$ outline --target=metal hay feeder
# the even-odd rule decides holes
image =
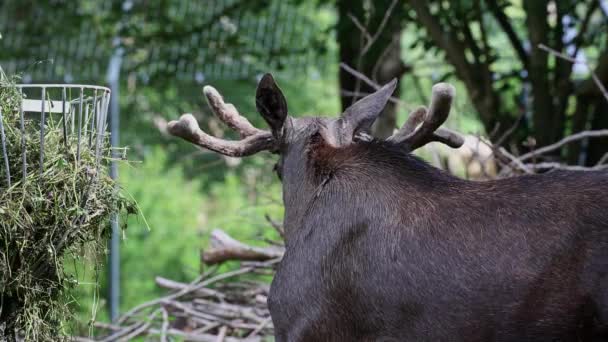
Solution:
[[[41,176],[44,172],[45,148],[45,131],[50,122],[61,125],[66,153],[76,144],[76,162],[80,162],[81,153],[87,149],[95,155],[95,167],[98,175],[101,161],[104,152],[103,147],[105,134],[107,129],[107,116],[111,93],[109,88],[99,86],[72,84],[20,84],[16,85],[22,95],[22,99],[19,113],[21,136],[21,179],[25,183],[29,172],[39,172]],[[5,177],[7,188],[11,187],[15,178],[15,171],[10,169],[11,162],[7,150],[7,141],[5,131],[3,114],[0,108],[0,145],[2,160],[0,164],[0,175]],[[26,120],[39,121],[39,141],[40,149],[38,155],[34,156],[26,154],[26,131],[25,124]],[[38,170],[33,170],[27,166],[33,158],[38,158],[39,166]]]

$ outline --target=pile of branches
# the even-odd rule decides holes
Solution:
[[[223,341],[227,342],[272,340],[274,330],[267,304],[269,288],[269,276],[273,275],[276,266],[280,261],[284,253],[284,247],[277,243],[264,247],[251,246],[236,240],[221,230],[214,230],[211,235],[211,247],[202,253],[202,261],[211,268],[191,283],[182,283],[160,277],[156,278],[156,285],[168,290],[167,295],[139,305],[124,314],[113,324],[94,322],[98,336],[94,337],[79,337],[74,340],[83,342],[102,341],[127,341],[136,337],[143,337],[157,341],[180,340],[210,342]],[[218,265],[229,261],[239,261],[239,267],[228,272],[218,273]],[[275,224],[276,229],[282,228]]]

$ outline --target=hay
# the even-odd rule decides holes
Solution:
[[[32,118],[25,121],[25,147],[27,158],[27,177],[23,180],[22,167],[22,139],[19,110],[21,95],[15,85],[15,78],[8,78],[0,71],[0,107],[2,112],[12,183],[9,187],[5,176],[6,172],[0,149],[0,340],[53,341],[65,339],[69,329],[66,325],[70,318],[70,309],[66,302],[68,290],[77,285],[76,277],[66,272],[63,264],[66,257],[81,259],[85,254],[102,256],[110,233],[108,221],[113,212],[131,213],[135,212],[133,203],[121,195],[115,184],[106,174],[109,153],[108,136],[104,137],[101,166],[97,167],[95,153],[82,142],[80,163],[76,161],[77,139],[72,136],[65,141],[60,120],[52,116],[48,117],[45,135],[43,173],[39,174],[40,132],[40,122]]]

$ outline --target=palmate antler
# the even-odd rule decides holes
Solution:
[[[463,145],[464,139],[457,133],[445,128],[439,128],[446,120],[449,114],[455,91],[454,87],[446,83],[438,83],[432,87],[432,93],[431,102],[428,110],[424,107],[420,107],[410,113],[409,117],[404,124],[397,132],[387,139],[395,143],[405,145],[412,151],[430,142],[435,141],[443,143],[453,148],[457,148]]]
[[[179,120],[169,122],[167,126],[168,132],[173,135],[184,139],[196,145],[227,156],[234,157],[240,157],[252,155],[261,151],[268,150],[272,151],[276,148],[275,139],[269,131],[259,129],[255,127],[244,117],[240,115],[235,106],[230,103],[225,103],[222,97],[216,89],[210,86],[204,86],[203,92],[210,107],[217,117],[232,129],[239,133],[241,140],[236,141],[221,139],[210,135],[201,130],[196,120],[192,114],[185,114],[181,116]]]

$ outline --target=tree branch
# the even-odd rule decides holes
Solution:
[[[565,145],[585,138],[608,137],[608,129],[602,129],[604,130],[586,131],[580,132],[566,137],[563,139],[555,143],[541,148],[525,154],[518,157],[517,159],[522,162],[530,159],[534,157],[554,151],[559,149]]]
[[[361,55],[365,55],[377,40],[384,29],[396,5],[399,1],[397,0],[393,0],[383,17],[381,22],[373,36],[367,42],[361,51]]]
[[[427,1],[423,0],[411,0],[410,4],[416,13],[418,20],[427,30],[429,34],[438,46],[443,49],[446,53],[447,58],[451,61],[460,77],[467,83],[472,84],[474,83],[471,77],[473,74],[473,69],[466,59],[465,52],[466,47],[462,43],[455,35],[452,27],[447,29],[441,26],[439,21],[429,10]]]
[[[595,11],[599,6],[599,1],[595,0],[592,0],[587,9],[587,12],[582,22],[581,27],[577,35],[572,42],[575,46],[575,49],[572,55],[573,58],[576,58],[581,47],[585,37],[584,37],[588,29],[590,20],[592,16]]]
[[[608,48],[603,52],[599,59],[598,65],[596,69],[593,71],[586,61],[581,61],[553,49],[543,44],[539,44],[539,48],[552,54],[562,59],[575,64],[583,64],[587,68],[591,75],[591,79],[586,81],[581,85],[579,93],[591,93],[592,91],[588,89],[590,82],[594,83],[596,87],[608,102],[608,91],[604,85],[601,78],[608,79]],[[598,76],[598,72],[602,77]]]
[[[529,70],[529,58],[527,53],[524,48],[521,40],[518,36],[505,13],[499,7],[496,0],[485,0],[492,14],[499,24],[507,36],[510,42],[521,62],[525,70]]]
[[[231,260],[248,261],[264,261],[281,258],[284,253],[284,248],[276,246],[262,247],[256,247],[247,245],[234,239],[224,232],[216,228],[211,234],[211,248],[205,251],[202,256],[203,262],[208,265],[220,263]]]

